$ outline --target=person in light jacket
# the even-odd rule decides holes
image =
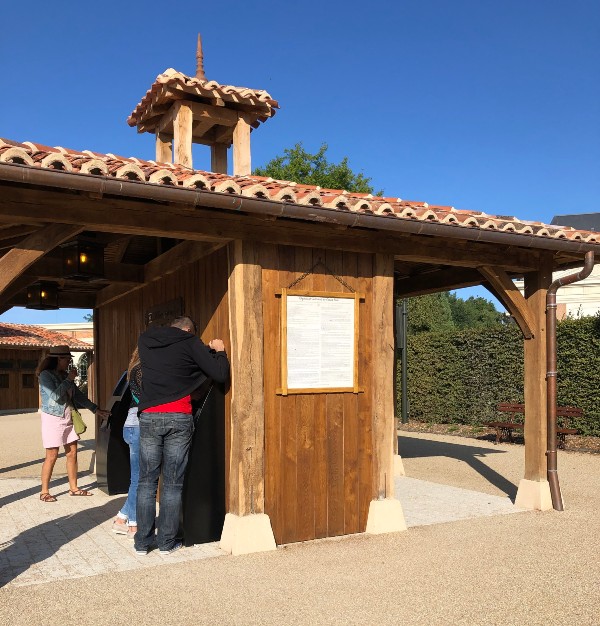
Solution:
[[[36,371],[39,381],[41,404],[41,419],[42,441],[46,454],[42,467],[40,500],[47,503],[56,501],[56,497],[50,494],[49,485],[53,470],[57,459],[60,445],[64,446],[69,487],[69,496],[84,496],[93,495],[88,491],[77,487],[77,442],[79,438],[74,429],[71,417],[71,407],[73,403],[90,410],[102,418],[108,417],[109,411],[100,409],[83,394],[74,383],[77,373],[77,368],[68,369],[73,358],[68,345],[60,345],[51,348],[48,355],[41,360]]]

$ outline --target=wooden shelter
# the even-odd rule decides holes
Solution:
[[[519,487],[518,505],[534,508],[550,508],[546,475],[545,296],[553,270],[580,265],[586,251],[599,249],[599,234],[407,200],[352,193],[251,176],[249,154],[250,130],[272,115],[278,105],[266,92],[224,85],[169,70],[159,77],[128,120],[140,130],[157,133],[157,160],[153,161],[0,140],[0,310],[26,304],[26,286],[41,279],[58,283],[60,307],[94,308],[98,402],[105,403],[147,321],[185,311],[197,321],[203,340],[222,336],[232,363],[232,382],[226,396],[226,517],[222,545],[235,553],[267,549],[277,544],[359,532],[385,532],[405,529],[400,503],[393,498],[395,437],[392,371],[394,367],[393,305],[395,296],[411,296],[484,283],[505,305],[522,329],[525,343],[525,476]],[[285,393],[283,351],[287,339],[283,302],[289,291],[354,297],[356,309],[356,380],[347,388]],[[60,245],[80,237],[103,245],[104,275],[87,281],[64,278]],[[213,172],[191,170],[191,142],[209,143],[213,154]],[[228,175],[224,157],[229,146],[233,148],[234,174]],[[525,296],[521,295],[510,279],[525,278]]]

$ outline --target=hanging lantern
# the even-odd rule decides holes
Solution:
[[[31,285],[27,288],[27,301],[26,308],[40,310],[55,310],[59,308],[58,303],[58,285],[54,282],[39,281]]]
[[[96,242],[80,239],[62,245],[63,261],[63,277],[67,279],[79,280],[83,280],[87,281],[104,277],[104,245]]]

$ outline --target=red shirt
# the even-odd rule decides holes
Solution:
[[[192,414],[191,396],[189,395],[178,400],[164,404],[146,408],[142,411],[145,412],[172,413],[179,413]]]

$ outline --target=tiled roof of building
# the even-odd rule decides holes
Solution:
[[[334,190],[257,176],[234,176],[191,169],[178,165],[98,153],[86,150],[80,152],[60,147],[54,148],[29,142],[21,143],[0,139],[0,161],[76,173],[140,181],[150,185],[158,185],[205,190],[221,194],[232,194],[306,206],[308,215],[310,207],[321,207],[332,211],[380,216],[382,220],[393,219],[443,224],[466,229],[476,229],[595,244],[600,243],[600,234],[570,227],[550,225],[538,222],[521,220],[515,217],[490,215],[479,211],[460,210],[450,206],[443,206],[393,197],[381,197],[368,194]]]
[[[48,348],[57,345],[68,345],[72,350],[79,351],[87,351],[91,350],[90,344],[67,335],[49,330],[41,326],[7,323],[0,323],[0,347],[9,348],[18,348],[22,347],[31,348]]]
[[[275,113],[275,109],[280,107],[267,91],[221,84],[213,80],[202,80],[198,78],[188,76],[169,67],[166,71],[156,77],[155,81],[145,95],[132,112],[127,121],[130,126],[135,126],[150,113],[151,108],[173,101],[173,97],[168,94],[173,90],[178,90],[195,97],[210,102],[220,100],[235,108],[237,104],[249,105],[253,107],[264,108],[268,113],[259,121],[264,121]]]

